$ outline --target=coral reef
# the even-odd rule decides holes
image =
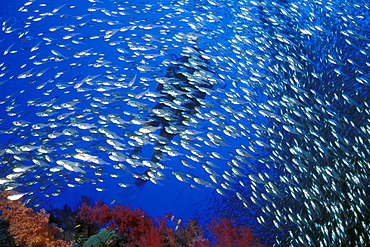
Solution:
[[[117,205],[110,207],[101,201],[97,201],[95,208],[84,204],[80,208],[79,216],[88,222],[97,224],[101,227],[105,227],[110,230],[114,230],[118,233],[126,237],[126,241],[120,245],[133,247],[138,246],[165,247],[179,246],[200,247],[204,247],[211,246],[211,241],[204,237],[205,231],[196,219],[190,219],[188,223],[184,226],[180,225],[181,220],[177,220],[176,231],[167,226],[167,222],[175,220],[172,214],[167,214],[161,218],[157,218],[156,221],[147,215],[143,210],[139,209],[133,210],[129,205]],[[260,244],[250,228],[245,226],[235,226],[235,221],[224,218],[214,218],[208,226],[211,235],[215,242],[212,246],[219,247],[263,247],[264,245]]]
[[[74,237],[75,227],[77,224],[77,212],[73,211],[68,205],[65,205],[62,209],[56,208],[52,208],[46,211],[50,214],[49,221],[49,223],[53,223],[57,225],[58,227],[63,229],[63,239],[68,241],[73,240],[74,240],[75,236]]]
[[[88,205],[93,205],[94,201],[90,198],[86,196],[82,196],[80,201],[76,202],[74,209],[65,204],[62,209],[58,208],[54,208],[51,203],[47,203],[48,209],[47,211],[50,215],[49,219],[49,223],[55,223],[58,227],[63,229],[63,235],[62,239],[67,241],[74,240],[78,243],[86,241],[90,237],[98,233],[99,229],[98,225],[94,224],[90,224],[85,221],[80,217],[78,215],[79,208],[81,207],[82,203],[86,203]]]
[[[235,221],[224,218],[214,218],[208,227],[210,230],[211,235],[215,238],[216,242],[213,246],[216,247],[235,247],[233,246],[242,247],[261,247],[265,245],[259,243],[256,236],[254,236],[252,230],[248,227],[244,226],[238,227],[234,225]]]
[[[196,219],[189,219],[189,220],[185,225],[185,227],[179,224],[178,225],[179,230],[175,232],[176,237],[184,243],[189,243],[189,246],[201,246],[205,247],[206,246],[210,246],[211,242],[203,237],[205,232],[202,226],[198,224],[198,220]]]
[[[1,218],[9,223],[9,232],[14,238],[15,242],[18,246],[31,247],[66,247],[73,246],[73,242],[68,242],[56,238],[56,236],[61,236],[62,230],[53,224],[49,224],[49,214],[47,214],[43,208],[39,212],[35,212],[30,208],[26,207],[20,200],[8,200],[7,197],[17,192],[11,191],[2,191],[0,194],[0,204]]]
[[[121,244],[123,246],[150,246],[154,247],[173,246],[181,246],[175,242],[175,236],[173,230],[166,226],[166,222],[170,215],[166,215],[156,223],[153,218],[147,216],[145,212],[140,209],[133,210],[129,205],[115,205],[114,207],[110,207],[101,201],[98,201],[95,207],[91,207],[83,203],[80,209],[79,216],[91,223],[96,223],[102,227],[106,227],[110,230],[116,230],[118,234],[121,234],[127,237],[127,243]]]
[[[257,237],[253,235],[252,229],[245,226],[235,226],[235,221],[224,218],[213,218],[212,222],[207,226],[208,230],[198,223],[197,219],[190,219],[184,226],[181,219],[177,219],[170,213],[155,219],[151,218],[142,210],[138,208],[134,210],[129,205],[120,205],[108,206],[102,201],[97,201],[95,207],[84,201],[77,212],[66,206],[62,209],[51,208],[49,215],[43,208],[39,212],[35,212],[19,200],[7,200],[9,196],[14,195],[15,191],[2,191],[0,195],[0,204],[1,218],[5,227],[3,232],[2,243],[6,240],[7,246],[40,247],[62,247],[73,246],[84,247],[88,246],[135,247],[145,246],[156,247],[230,247],[260,247],[265,246],[258,242]],[[6,234],[6,227],[13,239]],[[69,233],[63,235],[63,230]],[[67,243],[66,239],[71,240]]]
[[[118,244],[122,239],[122,237],[116,234],[115,231],[110,231],[105,228],[104,228],[100,230],[98,234],[92,235],[88,240],[84,242],[83,247],[93,247],[112,246],[117,246]]]

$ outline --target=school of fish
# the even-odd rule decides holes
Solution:
[[[298,0],[294,1],[244,0],[184,0],[149,2],[95,0],[65,1],[61,4],[56,1],[31,0],[10,11],[10,17],[1,19],[0,54],[0,135],[1,189],[15,189],[20,192],[8,199],[31,198],[34,191],[42,192],[45,197],[59,196],[65,187],[74,187],[87,183],[95,185],[97,191],[107,190],[105,183],[113,181],[120,187],[136,186],[127,177],[140,178],[145,170],[151,183],[161,183],[165,180],[177,180],[195,188],[213,190],[224,197],[230,208],[237,204],[247,208],[257,208],[256,220],[263,230],[277,237],[264,240],[271,246],[368,246],[370,239],[370,5],[364,0]],[[192,88],[185,87],[181,91],[175,86],[178,81],[165,76],[168,67],[180,63],[171,58],[171,54],[193,58],[191,62],[179,65],[196,69],[195,73],[186,75],[191,84],[207,95],[204,99],[194,97],[199,104],[191,115],[182,110],[192,96]],[[145,125],[151,121],[149,113],[165,118],[169,124],[165,131],[177,135],[170,141],[158,133],[162,126]],[[158,150],[157,163],[150,160],[152,150]],[[166,104],[167,109],[154,109],[157,103]],[[144,147],[138,155],[132,153],[135,147]],[[178,112],[182,112],[184,120],[178,122]],[[212,88],[197,86],[207,82]],[[156,91],[157,84],[162,84],[164,89]]]

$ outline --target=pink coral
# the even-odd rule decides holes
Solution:
[[[223,218],[217,219],[214,218],[209,227],[212,236],[215,238],[216,242],[213,246],[216,247],[253,247],[260,247],[265,246],[258,242],[257,238],[253,234],[252,230],[246,226],[238,227],[234,226],[235,221]]]
[[[114,207],[110,207],[101,201],[98,201],[95,207],[91,207],[83,204],[80,209],[79,216],[91,223],[96,223],[102,226],[107,226],[108,229],[115,230],[118,234],[122,234],[128,238],[128,243],[122,245],[125,246],[149,246],[153,247],[172,246],[180,246],[175,243],[173,230],[169,228],[165,225],[166,220],[171,216],[170,215],[164,216],[166,217],[159,221],[159,226],[156,228],[154,219],[146,215],[144,211],[140,209],[133,210],[129,205],[115,205]]]
[[[179,230],[175,232],[165,224],[167,221],[174,218],[172,214],[168,214],[161,218],[157,218],[157,223],[142,210],[140,209],[133,210],[129,205],[117,205],[110,207],[99,200],[94,208],[83,204],[78,215],[88,222],[98,224],[102,227],[106,227],[111,230],[116,230],[117,233],[124,235],[127,239],[126,243],[120,245],[129,247],[140,246],[160,247],[177,246],[202,247],[207,247],[211,246],[211,241],[203,237],[204,231],[202,227],[198,223],[196,219],[191,219],[184,227],[177,223]],[[210,232],[215,240],[214,247],[263,247],[264,245],[260,244],[250,228],[245,226],[239,227],[234,226],[234,221],[227,219],[214,219],[209,225]]]

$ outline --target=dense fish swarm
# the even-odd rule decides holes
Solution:
[[[121,187],[134,186],[132,177],[158,183],[165,179],[176,179],[195,188],[212,188],[231,202],[258,209],[257,223],[277,238],[267,240],[271,246],[368,246],[370,229],[369,196],[370,157],[370,5],[365,1],[321,1],[317,0],[277,1],[164,1],[155,3],[138,3],[88,0],[82,5],[67,0],[60,6],[53,2],[34,0],[24,3],[12,17],[2,21],[1,72],[1,185],[4,189],[16,188],[20,192],[8,199],[31,198],[34,191],[40,191],[46,196],[58,196],[66,186],[73,187],[86,183],[95,184],[98,191],[106,190],[105,184],[112,181]],[[193,69],[193,73],[184,73],[188,82],[165,76],[170,66]],[[153,116],[168,120],[167,126],[152,126]],[[191,57],[188,62],[179,62],[170,55]],[[198,104],[191,113],[185,107],[190,101]],[[198,97],[194,90],[205,93],[205,98]],[[160,134],[163,128],[173,139]],[[162,90],[156,90],[157,84],[163,85]],[[160,102],[164,107],[154,108]],[[141,152],[133,152],[142,146]]]

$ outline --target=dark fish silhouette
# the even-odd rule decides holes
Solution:
[[[189,77],[194,74],[198,70],[207,70],[208,61],[199,55],[197,57],[195,54],[192,56],[183,56],[178,58],[174,55],[170,55],[177,64],[168,67],[166,77],[172,79],[167,82],[170,84],[172,83],[173,89],[178,90],[177,97],[165,92],[165,88],[168,88],[168,85],[158,84],[156,90],[164,95],[163,98],[167,99],[168,101],[173,102],[174,100],[185,101],[182,105],[182,109],[177,109],[179,110],[169,108],[165,103],[157,103],[153,109],[169,109],[171,112],[172,121],[164,116],[160,116],[153,114],[148,115],[152,120],[144,125],[146,127],[150,126],[154,127],[161,126],[159,135],[167,140],[167,142],[171,141],[177,134],[173,133],[169,133],[165,128],[175,124],[181,126],[183,120],[185,120],[187,115],[192,115],[195,108],[200,106],[198,99],[203,99],[207,96],[205,92],[200,91],[200,88],[206,88],[210,89],[214,86],[210,84],[192,84]],[[151,169],[147,167],[146,171],[136,178],[135,185],[139,187],[143,186],[149,180],[148,173]],[[158,142],[157,141],[154,147],[154,152],[150,160],[153,162],[157,162],[160,160],[156,157],[162,153],[159,147],[165,145]],[[190,60],[195,60],[202,64],[196,68],[192,67]],[[139,154],[142,148],[140,147],[135,147],[131,154]],[[200,49],[194,48],[198,53]]]

